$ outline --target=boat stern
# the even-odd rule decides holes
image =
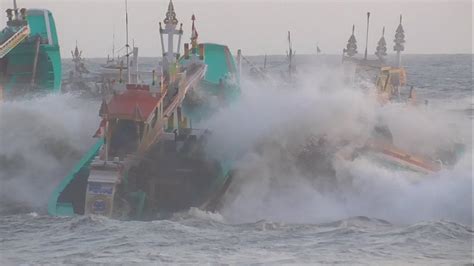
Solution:
[[[114,209],[114,198],[117,190],[117,186],[120,182],[121,169],[120,164],[100,161],[94,161],[91,165],[91,171],[88,179],[85,202],[85,214],[88,215],[92,214],[97,215],[101,215],[111,217]]]

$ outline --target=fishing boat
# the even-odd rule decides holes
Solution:
[[[362,86],[360,81],[370,81],[369,90],[374,91],[378,101],[382,106],[392,102],[400,100],[400,90],[407,84],[407,79],[406,72],[401,63],[401,54],[404,50],[405,38],[404,30],[402,24],[402,16],[400,16],[399,24],[396,30],[394,42],[394,49],[397,53],[397,66],[392,66],[388,65],[385,59],[387,55],[387,50],[385,36],[385,26],[382,30],[382,35],[377,44],[375,54],[377,59],[368,59],[367,45],[369,37],[370,13],[367,13],[367,29],[365,53],[363,58],[354,57],[357,53],[357,41],[355,35],[355,26],[352,27],[352,33],[345,48],[343,50],[342,60],[344,65],[350,74],[349,83],[356,83],[358,87]],[[380,122],[374,127],[372,137],[368,139],[364,146],[358,149],[355,154],[367,157],[392,168],[409,170],[425,174],[433,173],[442,169],[443,164],[437,160],[420,155],[413,154],[398,147],[393,144],[393,138],[389,128]],[[414,103],[416,99],[416,94],[412,86],[409,93],[408,103]],[[354,159],[350,155],[348,158]]]
[[[124,70],[128,70],[124,62],[126,60],[126,56],[120,57],[116,60],[120,60],[121,64],[116,64],[116,61],[108,60],[106,65],[102,65],[102,68],[100,72],[94,72],[87,69],[85,59],[82,55],[82,51],[80,51],[76,41],[76,47],[71,53],[73,66],[62,83],[62,92],[68,93],[68,92],[81,94],[81,96],[90,97],[106,97],[113,94],[114,91],[119,90],[124,90],[127,82],[123,75]],[[133,58],[130,62],[130,66],[133,66],[138,59],[138,48],[133,47],[132,51]],[[139,80],[137,67],[131,67],[132,72],[129,77],[134,80]]]
[[[138,67],[138,56],[139,48],[135,46],[134,41],[132,46],[131,53],[129,52],[129,48],[128,44],[116,50],[115,41],[115,29],[114,29],[112,45],[112,54],[111,58],[109,53],[107,56],[106,64],[101,64],[101,79],[103,84],[111,84],[117,87],[117,83],[124,83],[123,81],[124,77],[122,75],[124,70],[131,69],[130,78],[136,80],[139,78]],[[130,63],[125,64],[128,59]],[[125,51],[124,55],[119,54]],[[130,81],[125,80],[125,84]],[[133,58],[130,61],[130,56]],[[124,78],[127,79],[128,75]]]
[[[279,71],[279,75],[284,84],[281,84],[285,87],[294,85],[294,77],[296,73],[296,68],[295,59],[296,53],[293,49],[291,37],[291,33],[289,30],[288,32],[287,38],[288,42],[288,49],[286,52],[286,60],[282,62],[272,62],[272,65],[267,67],[267,55],[264,56],[263,66],[259,66],[254,63],[243,55],[239,49],[237,59],[239,68],[241,68],[241,62],[244,61],[248,65],[249,69],[249,76],[253,81],[259,81],[272,82],[270,75],[271,68],[281,68],[285,67],[287,69]],[[272,84],[275,86],[280,86],[277,84]],[[320,51],[318,46],[319,53]]]
[[[397,53],[397,66],[389,66],[386,61],[387,51],[385,36],[385,26],[382,30],[382,35],[377,44],[375,54],[377,59],[369,59],[367,46],[369,37],[370,11],[367,14],[367,29],[365,50],[363,58],[354,57],[358,54],[357,47],[357,41],[355,35],[355,24],[352,28],[352,33],[345,48],[343,50],[342,59],[347,75],[347,80],[351,83],[357,83],[359,87],[362,81],[370,81],[374,86],[378,100],[381,104],[385,104],[391,101],[400,99],[400,89],[406,85],[407,81],[407,77],[406,72],[401,63],[401,54],[404,50],[405,38],[404,30],[402,24],[402,16],[400,16],[400,21],[396,31],[394,42],[394,49]],[[413,88],[409,95],[414,94]]]
[[[61,61],[58,38],[54,18],[50,11],[43,9],[34,9],[18,8],[15,0],[13,0],[13,8],[6,9],[7,17],[7,25],[0,33],[0,94],[5,98],[10,98],[18,96],[22,96],[28,93],[38,93],[59,92],[61,87]]]
[[[311,146],[315,151],[311,151],[310,155],[316,154],[320,154],[318,159],[322,160],[333,155],[340,160],[351,161],[360,158],[366,159],[377,165],[391,170],[413,172],[418,173],[420,177],[424,175],[433,174],[453,165],[455,161],[444,161],[439,158],[433,158],[429,156],[415,153],[399,147],[394,144],[393,137],[388,127],[378,124],[374,128],[371,135],[365,140],[343,140],[332,146],[332,148],[327,148],[326,134],[316,139],[317,141],[310,142]],[[459,158],[460,153],[456,154],[452,153],[449,159],[450,160]],[[334,168],[330,168],[333,174],[335,174]]]
[[[416,172],[422,174],[432,174],[440,171],[443,167],[443,163],[439,160],[423,155],[413,153],[396,146],[394,143],[392,134],[389,128],[385,125],[380,123],[375,126],[371,137],[366,141],[365,145],[357,150],[356,155],[364,156],[378,163],[391,169],[396,169]]]
[[[384,141],[379,142],[375,140],[369,140],[364,148],[365,148],[365,155],[392,169],[396,168],[426,174],[432,174],[441,170],[443,166],[441,162],[425,156],[417,155],[406,151],[395,146],[391,143],[388,143]]]
[[[83,57],[82,52],[78,47],[77,42],[75,48],[71,53],[73,66],[69,72],[67,76],[62,82],[62,92],[69,93],[67,92],[80,93],[81,95],[94,96],[100,96],[105,95],[106,90],[103,89],[100,82],[101,80],[98,74],[90,71],[86,66],[85,58]]]
[[[106,63],[101,65],[101,76],[103,80],[114,80],[126,83],[128,82],[128,76],[122,77],[123,72],[130,68],[130,76],[131,80],[135,80],[139,78],[138,65],[138,56],[139,48],[133,45],[131,52],[126,52],[126,54],[122,56],[117,56],[117,58],[107,58]],[[125,63],[128,57],[129,63],[128,65]]]
[[[192,127],[193,122],[203,118],[218,107],[208,106],[212,97],[216,98],[222,103],[234,100],[238,96],[239,88],[235,62],[227,46],[215,44],[197,44],[197,31],[193,22],[191,44],[184,44],[184,55],[180,54],[181,39],[183,34],[182,23],[178,28],[178,22],[172,1],[170,0],[165,18],[159,29],[163,54],[159,76],[154,71],[152,84],[139,83],[130,77],[130,67],[127,67],[128,82],[124,91],[116,91],[110,98],[103,101],[99,113],[102,121],[95,135],[98,139],[77,165],[59,184],[53,192],[48,203],[48,212],[52,215],[94,214],[123,219],[155,219],[167,214],[193,207],[212,209],[218,205],[218,200],[231,182],[231,163],[209,156],[205,145],[210,133],[207,129],[197,129]],[[206,95],[205,99],[192,97],[191,93],[199,90],[201,95]],[[126,16],[128,35],[128,12]],[[179,39],[175,48],[175,38]]]

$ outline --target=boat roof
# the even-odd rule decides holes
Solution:
[[[230,52],[228,46],[224,45],[212,43],[204,43],[205,55],[204,59],[205,63],[208,67],[204,80],[210,83],[219,84],[219,81],[224,78],[227,74],[232,73],[236,73],[236,67],[235,62]]]
[[[31,16],[35,15],[39,15],[43,16],[46,11],[49,14],[51,14],[51,11],[47,9],[32,8],[28,8],[26,9],[27,11],[27,15]]]
[[[117,118],[145,122],[152,113],[156,107],[158,107],[163,97],[160,93],[151,93],[148,85],[135,85],[127,84],[127,89],[122,93],[114,96],[107,105],[107,111],[106,111],[108,119]]]

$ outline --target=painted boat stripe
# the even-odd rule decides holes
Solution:
[[[396,158],[407,163],[415,165],[422,168],[426,169],[430,171],[438,171],[437,167],[433,165],[429,165],[426,163],[421,162],[417,160],[416,160],[410,156],[403,156],[395,152],[394,152],[387,150],[383,150],[383,153],[389,156],[395,157]]]
[[[399,165],[408,169],[410,169],[417,172],[421,172],[427,174],[433,174],[435,171],[430,170],[426,168],[408,162],[392,156],[382,153],[377,153],[379,154],[374,154],[376,158],[378,158],[382,160],[387,161],[398,164]]]

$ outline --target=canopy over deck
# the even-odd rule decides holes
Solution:
[[[158,107],[163,98],[163,95],[159,93],[151,93],[148,85],[137,85],[127,84],[127,90],[123,93],[118,95],[114,95],[110,102],[101,108],[101,109],[105,108],[102,113],[106,114],[108,119],[112,119],[116,118],[121,119],[125,119],[139,121],[143,122],[147,120],[154,110],[154,109]]]

